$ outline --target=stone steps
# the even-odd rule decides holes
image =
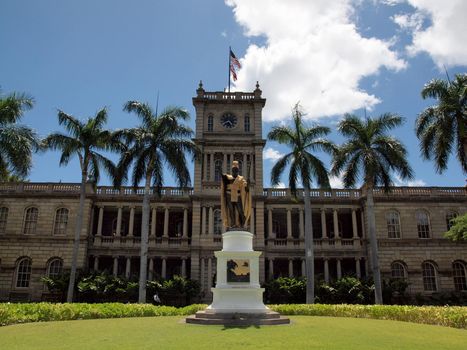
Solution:
[[[266,313],[212,313],[204,311],[198,311],[197,313],[186,318],[186,323],[194,324],[207,325],[241,326],[258,325],[277,325],[288,324],[290,323],[290,319],[281,315],[276,312],[270,311]]]

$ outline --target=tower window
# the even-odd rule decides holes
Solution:
[[[250,118],[248,114],[246,114],[244,120],[244,131],[246,132],[250,132]]]
[[[212,132],[213,130],[213,115],[210,115],[208,116],[207,131]]]

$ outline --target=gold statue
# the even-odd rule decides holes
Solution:
[[[239,175],[239,165],[238,161],[232,161],[232,174],[222,174],[221,183],[221,211],[224,227],[227,229],[232,229],[239,228],[243,229],[247,227],[251,213],[251,192],[250,194],[248,183],[243,176]]]

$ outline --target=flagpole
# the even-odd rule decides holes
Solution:
[[[231,77],[230,78],[231,74],[230,69],[231,61],[230,63],[231,57],[231,53],[230,55],[231,49],[230,45],[229,47],[229,51],[228,56],[229,56],[228,63],[228,92],[230,93]]]

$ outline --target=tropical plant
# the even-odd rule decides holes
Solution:
[[[403,123],[403,119],[398,115],[387,113],[375,118],[361,119],[355,115],[347,114],[339,124],[338,129],[342,135],[348,139],[339,149],[333,160],[332,174],[338,176],[343,172],[342,178],[345,188],[355,187],[361,175],[363,179],[363,189],[366,194],[366,210],[371,250],[372,271],[375,284],[375,304],[382,304],[382,287],[378,257],[373,194],[374,186],[383,186],[386,192],[391,189],[393,172],[398,173],[403,180],[413,178],[413,172],[407,161],[407,151],[400,141],[393,137],[386,134],[390,130]]]
[[[327,169],[322,161],[312,153],[320,150],[332,154],[335,150],[333,143],[322,138],[330,133],[330,129],[322,126],[317,126],[307,127],[303,121],[304,114],[297,102],[292,111],[292,126],[274,126],[268,134],[268,139],[286,145],[291,151],[280,158],[272,168],[271,177],[271,183],[274,187],[280,182],[281,176],[287,167],[289,167],[288,180],[292,195],[297,196],[297,185],[300,180],[304,190],[305,222],[305,257],[307,284],[306,303],[314,303],[314,263],[312,219],[310,190],[311,188],[312,179],[316,179],[317,185],[320,187],[330,188]]]
[[[84,203],[86,195],[86,183],[88,179],[97,184],[100,177],[100,169],[104,168],[111,177],[114,175],[115,167],[113,162],[97,151],[114,151],[121,150],[121,146],[112,137],[113,133],[103,128],[107,120],[107,112],[105,108],[97,112],[96,116],[88,118],[85,123],[62,111],[58,111],[58,118],[59,124],[64,126],[68,134],[58,133],[52,133],[43,140],[44,149],[61,150],[61,156],[59,162],[60,166],[66,166],[73,156],[78,156],[81,172],[80,199],[76,222],[71,266],[70,279],[67,296],[67,302],[73,302],[74,287],[76,276],[78,252],[83,221]]]
[[[37,135],[33,130],[26,126],[17,124],[23,116],[25,111],[30,110],[34,104],[34,99],[24,94],[12,93],[6,96],[0,96],[0,181],[20,180],[27,176],[32,166],[32,153],[37,150],[39,144]]]
[[[452,225],[450,229],[444,235],[444,237],[449,239],[453,241],[466,241],[467,243],[467,214],[463,214],[465,215],[458,216],[455,218],[451,219],[452,221]]]
[[[133,162],[133,168],[131,176],[132,185],[135,189],[140,182],[144,180],[144,189],[141,236],[140,270],[139,285],[139,295],[138,299],[140,303],[146,303],[147,262],[150,202],[151,196],[151,185],[155,186],[155,194],[159,193],[164,181],[164,169],[172,172],[179,186],[183,188],[190,185],[190,176],[185,155],[187,154],[196,155],[196,145],[189,139],[192,135],[192,130],[180,123],[190,118],[188,112],[178,107],[171,107],[164,110],[161,114],[157,115],[148,104],[135,101],[128,101],[124,107],[124,111],[135,113],[142,123],[138,127],[121,131],[117,136],[127,144],[127,148],[123,152],[118,166],[119,174],[115,183],[117,187],[128,179],[127,171]]]
[[[461,165],[463,171],[467,174],[467,74],[457,74],[452,82],[448,76],[448,80],[434,79],[425,85],[421,93],[423,99],[432,98],[437,100],[437,104],[429,107],[420,113],[416,121],[416,134],[420,141],[420,147],[422,155],[426,160],[434,159],[437,172],[442,173],[447,167],[449,156],[453,148]]]

